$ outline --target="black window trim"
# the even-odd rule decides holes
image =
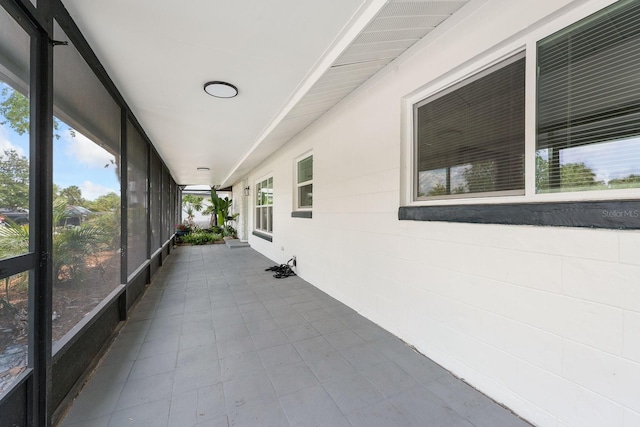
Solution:
[[[313,217],[312,212],[311,210],[306,210],[302,211],[292,211],[291,213],[291,217],[294,218],[305,218],[310,219]]]
[[[253,230],[255,231],[252,231],[252,235],[270,242],[274,241],[273,240],[273,236],[266,234],[262,232],[257,231]]]
[[[640,199],[621,200],[566,202],[476,204],[427,206],[403,206],[398,209],[398,220],[427,221],[482,224],[521,225],[567,227],[578,227],[629,230],[640,230]]]

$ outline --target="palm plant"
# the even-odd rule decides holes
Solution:
[[[185,194],[182,198],[182,204],[184,212],[188,215],[186,220],[189,225],[193,225],[194,221],[195,213],[201,211],[203,206],[202,204],[203,200],[202,198],[194,195],[189,194]]]
[[[209,215],[210,217],[209,223],[210,227],[216,226],[217,222],[217,208],[213,202],[213,200],[212,199],[212,203],[205,208],[203,209],[202,214],[205,215]]]
[[[54,223],[53,240],[53,267],[54,277],[57,281],[78,279],[84,270],[87,256],[92,255],[102,248],[109,238],[103,225],[87,222],[83,222],[76,226],[61,226],[57,224],[64,224],[67,213],[66,201],[62,199],[55,199],[53,206],[53,219]]]
[[[28,226],[19,225],[12,221],[8,221],[4,226],[0,227],[0,259],[18,255],[28,252],[29,242],[29,231]],[[6,299],[0,297],[0,303],[8,308],[13,308],[10,302],[11,298],[9,288],[10,281],[21,286],[26,284],[27,273],[21,273],[12,279],[8,277],[5,280],[5,293]]]
[[[85,268],[87,256],[94,254],[101,247],[100,243],[105,238],[105,234],[102,228],[89,223],[83,223],[78,226],[62,228],[54,232],[53,245],[53,266],[54,276],[59,281],[64,279],[71,280],[80,278]]]
[[[8,257],[14,256],[28,252],[29,244],[29,227],[25,225],[19,225],[12,221],[7,221],[5,226],[0,227],[0,259]]]
[[[222,231],[225,236],[232,236],[236,234],[236,230],[228,222],[233,221],[239,216],[239,213],[231,214],[232,204],[232,200],[227,197],[223,198],[219,198],[215,189],[211,188],[211,209],[208,209],[208,213],[211,213],[213,223],[214,213],[217,218],[217,226]]]
[[[53,219],[54,223],[53,238],[53,273],[56,281],[76,279],[83,272],[86,262],[86,257],[95,253],[102,248],[109,237],[103,226],[93,224],[89,222],[84,222],[77,226],[63,226],[66,215],[66,201],[58,198],[53,205]],[[0,258],[19,255],[28,252],[29,246],[29,226],[23,226],[13,223],[9,223],[4,227],[0,227]]]

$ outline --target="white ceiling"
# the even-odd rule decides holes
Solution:
[[[108,1],[62,0],[64,4],[150,138],[178,184],[230,185],[323,114],[353,90],[470,0],[420,0],[406,1],[390,0],[193,0],[181,3],[165,0],[112,0]],[[204,93],[203,84],[213,80],[227,81],[239,87],[239,95],[231,99],[216,99]],[[209,171],[197,171],[197,167],[209,167]]]

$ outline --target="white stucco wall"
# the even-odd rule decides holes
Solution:
[[[252,188],[249,211],[251,230],[255,181],[272,173],[274,180],[274,224],[273,243],[250,235],[251,246],[279,263],[296,254],[300,276],[418,348],[423,353],[528,420],[542,426],[640,426],[640,232],[628,231],[398,221],[398,208],[406,201],[405,178],[406,100],[442,82],[451,81],[521,46],[535,46],[535,41],[612,2],[608,1],[526,0],[489,0],[474,2],[457,17],[349,97],[251,173],[247,179]],[[314,156],[313,219],[292,218],[295,158],[310,149]],[[532,117],[528,117],[528,145],[532,140]]]

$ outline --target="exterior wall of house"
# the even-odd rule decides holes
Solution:
[[[247,180],[242,180],[234,185],[232,191],[232,201],[233,199],[232,210],[232,214],[238,213],[239,215],[238,219],[231,224],[237,229],[237,237],[241,240],[248,240],[248,218],[249,214],[248,209],[250,196],[245,195],[245,189],[248,185]]]
[[[398,221],[398,207],[406,203],[406,148],[408,140],[406,100],[430,88],[441,86],[518,49],[612,3],[606,1],[529,0],[490,0],[474,2],[421,42],[286,145],[249,175],[249,230],[253,229],[256,181],[273,176],[274,213],[272,242],[249,234],[251,246],[279,263],[296,254],[299,275],[416,347],[420,351],[531,422],[544,426],[640,426],[640,231]],[[313,149],[313,218],[292,218],[296,158]],[[528,116],[527,144],[534,138],[535,119]]]

